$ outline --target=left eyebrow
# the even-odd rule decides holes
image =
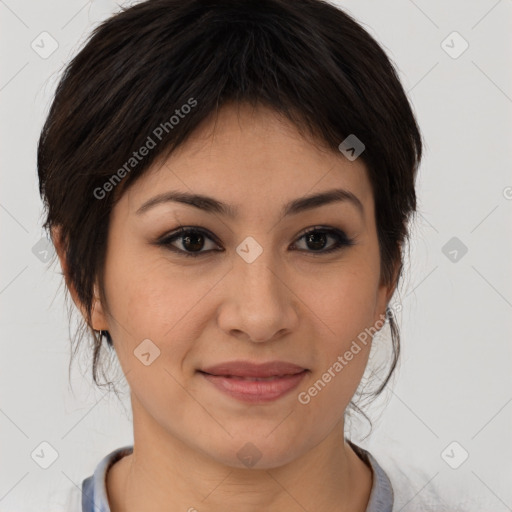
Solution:
[[[151,208],[159,204],[167,202],[177,202],[193,206],[207,212],[217,213],[232,218],[236,217],[238,209],[232,205],[227,204],[211,197],[199,194],[193,194],[186,192],[170,191],[158,195],[150,199],[135,211],[137,215],[142,214]],[[315,208],[335,202],[347,202],[355,206],[362,216],[364,216],[364,208],[362,203],[356,195],[349,191],[344,189],[332,189],[326,191],[292,200],[285,204],[280,212],[282,216],[294,215]]]

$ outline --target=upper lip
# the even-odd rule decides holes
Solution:
[[[289,375],[300,373],[307,369],[298,365],[283,361],[272,361],[264,363],[254,363],[247,361],[238,360],[238,361],[225,362],[199,370],[212,375],[225,376],[248,377],[262,378],[267,377]]]

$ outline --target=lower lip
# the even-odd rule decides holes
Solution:
[[[285,395],[298,386],[308,371],[306,370],[297,374],[285,376],[271,380],[259,381],[246,380],[234,377],[216,376],[200,372],[203,377],[204,377],[221,391],[241,401],[252,403],[261,403],[273,401]]]

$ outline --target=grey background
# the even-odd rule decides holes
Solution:
[[[426,142],[425,155],[418,178],[419,216],[412,230],[411,258],[406,261],[401,293],[394,297],[401,302],[402,362],[392,385],[368,412],[374,423],[373,435],[363,440],[368,424],[354,425],[351,438],[370,451],[385,466],[420,467],[416,486],[397,498],[397,510],[414,511],[417,495],[433,490],[439,494],[437,510],[512,510],[512,405],[511,338],[512,288],[511,284],[512,138],[512,0],[435,1],[417,0],[349,0],[336,3],[353,15],[382,44],[397,67],[413,105]],[[2,178],[0,192],[1,262],[0,271],[1,353],[0,364],[0,511],[25,510],[52,491],[80,484],[108,452],[132,441],[128,393],[122,407],[114,396],[93,387],[85,350],[68,381],[69,330],[59,266],[45,261],[41,208],[36,175],[36,144],[60,70],[82,45],[93,26],[117,7],[113,1],[27,1],[0,0],[1,73],[0,84]],[[58,459],[44,470],[30,456],[45,440],[58,452]],[[30,45],[39,44],[44,30],[56,40],[59,48],[44,59]],[[460,461],[464,449],[470,456],[456,470],[449,466]],[[454,57],[463,47],[454,30],[470,45],[462,54]],[[113,366],[111,376],[123,377]]]

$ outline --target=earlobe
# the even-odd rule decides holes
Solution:
[[[91,327],[95,330],[109,330],[109,327],[106,321],[106,316],[102,306],[98,291],[98,286],[95,282],[94,289],[94,294],[92,310],[91,315],[92,325]]]
[[[393,279],[391,283],[387,285],[381,284],[379,287],[378,296],[377,307],[375,311],[375,315],[374,322],[377,323],[377,322],[382,323],[387,317],[386,311],[390,303],[392,297],[396,289],[400,267],[401,266],[397,265],[393,274]]]
[[[386,311],[389,301],[389,299],[392,294],[392,288],[383,285],[379,291],[378,295],[378,300],[377,305],[374,316],[374,325],[383,325],[385,321],[386,317]]]

